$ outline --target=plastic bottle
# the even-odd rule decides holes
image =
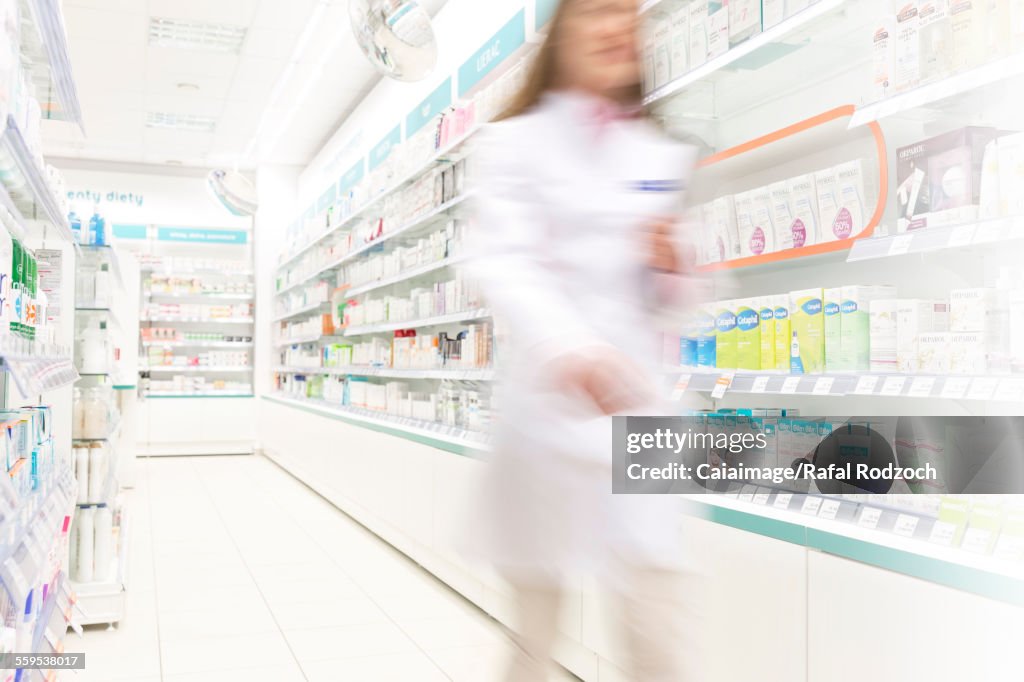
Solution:
[[[106,229],[105,220],[98,212],[97,208],[90,219],[89,226],[89,243],[98,246],[106,245]]]
[[[95,508],[84,508],[78,510],[77,517],[78,529],[78,547],[77,551],[78,563],[75,578],[77,582],[86,583],[94,580],[95,521]]]
[[[82,221],[75,211],[71,211],[68,216],[69,224],[76,243],[83,243]]]
[[[790,370],[792,374],[804,374],[804,369],[800,353],[800,347],[798,333],[794,331],[792,334],[792,340],[790,348]]]
[[[106,500],[102,499],[107,476],[107,453],[100,443],[95,443],[88,450],[88,464],[89,474],[88,493],[89,503],[96,504],[106,502]]]
[[[87,448],[78,447],[74,448],[75,468],[78,489],[77,494],[77,504],[88,504],[89,494],[89,453]]]
[[[105,582],[112,579],[113,540],[113,513],[109,507],[99,507],[95,513],[94,530],[95,534],[94,575],[95,580]]]

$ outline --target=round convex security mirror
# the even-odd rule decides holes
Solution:
[[[418,81],[430,74],[437,62],[437,45],[429,14],[418,3],[411,0],[350,0],[349,9],[351,24],[359,46],[370,61],[385,75],[400,81]]]

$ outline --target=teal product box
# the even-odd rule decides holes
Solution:
[[[698,330],[696,325],[696,321],[691,319],[685,325],[679,338],[679,365],[687,367],[698,367]]]
[[[870,305],[873,300],[895,299],[896,295],[895,287],[884,285],[863,286],[852,285],[842,287],[840,297],[841,334],[840,349],[841,357],[840,364],[843,371],[864,372],[871,371],[871,362]]]
[[[843,371],[844,367],[841,356],[841,317],[840,313],[842,288],[829,288],[823,290],[824,339],[825,349],[825,370],[829,372]]]
[[[697,366],[703,368],[715,368],[717,364],[717,337],[714,310],[712,306],[704,306],[698,310],[696,319],[697,333]]]
[[[762,350],[761,341],[761,328],[758,300],[737,301],[736,308],[736,347],[737,369],[762,370],[761,357]]]
[[[735,301],[722,301],[715,304],[714,310],[716,331],[716,367],[720,369],[734,369],[738,367],[737,346],[737,327],[735,307]]]

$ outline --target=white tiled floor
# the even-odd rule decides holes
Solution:
[[[502,629],[473,606],[263,457],[141,459],[135,489],[126,493],[131,521],[128,616],[114,631],[90,627],[82,641],[69,632],[66,651],[85,651],[89,670],[77,679],[83,682],[281,682],[488,681],[500,680],[510,646]]]

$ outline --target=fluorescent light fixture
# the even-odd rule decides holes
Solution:
[[[247,32],[246,27],[220,24],[207,23],[167,18],[151,17],[149,29],[149,44],[153,46],[212,51],[239,54]]]
[[[216,118],[188,114],[179,114],[160,112],[147,112],[146,126],[152,128],[158,128],[197,132],[213,132],[216,127]]]

